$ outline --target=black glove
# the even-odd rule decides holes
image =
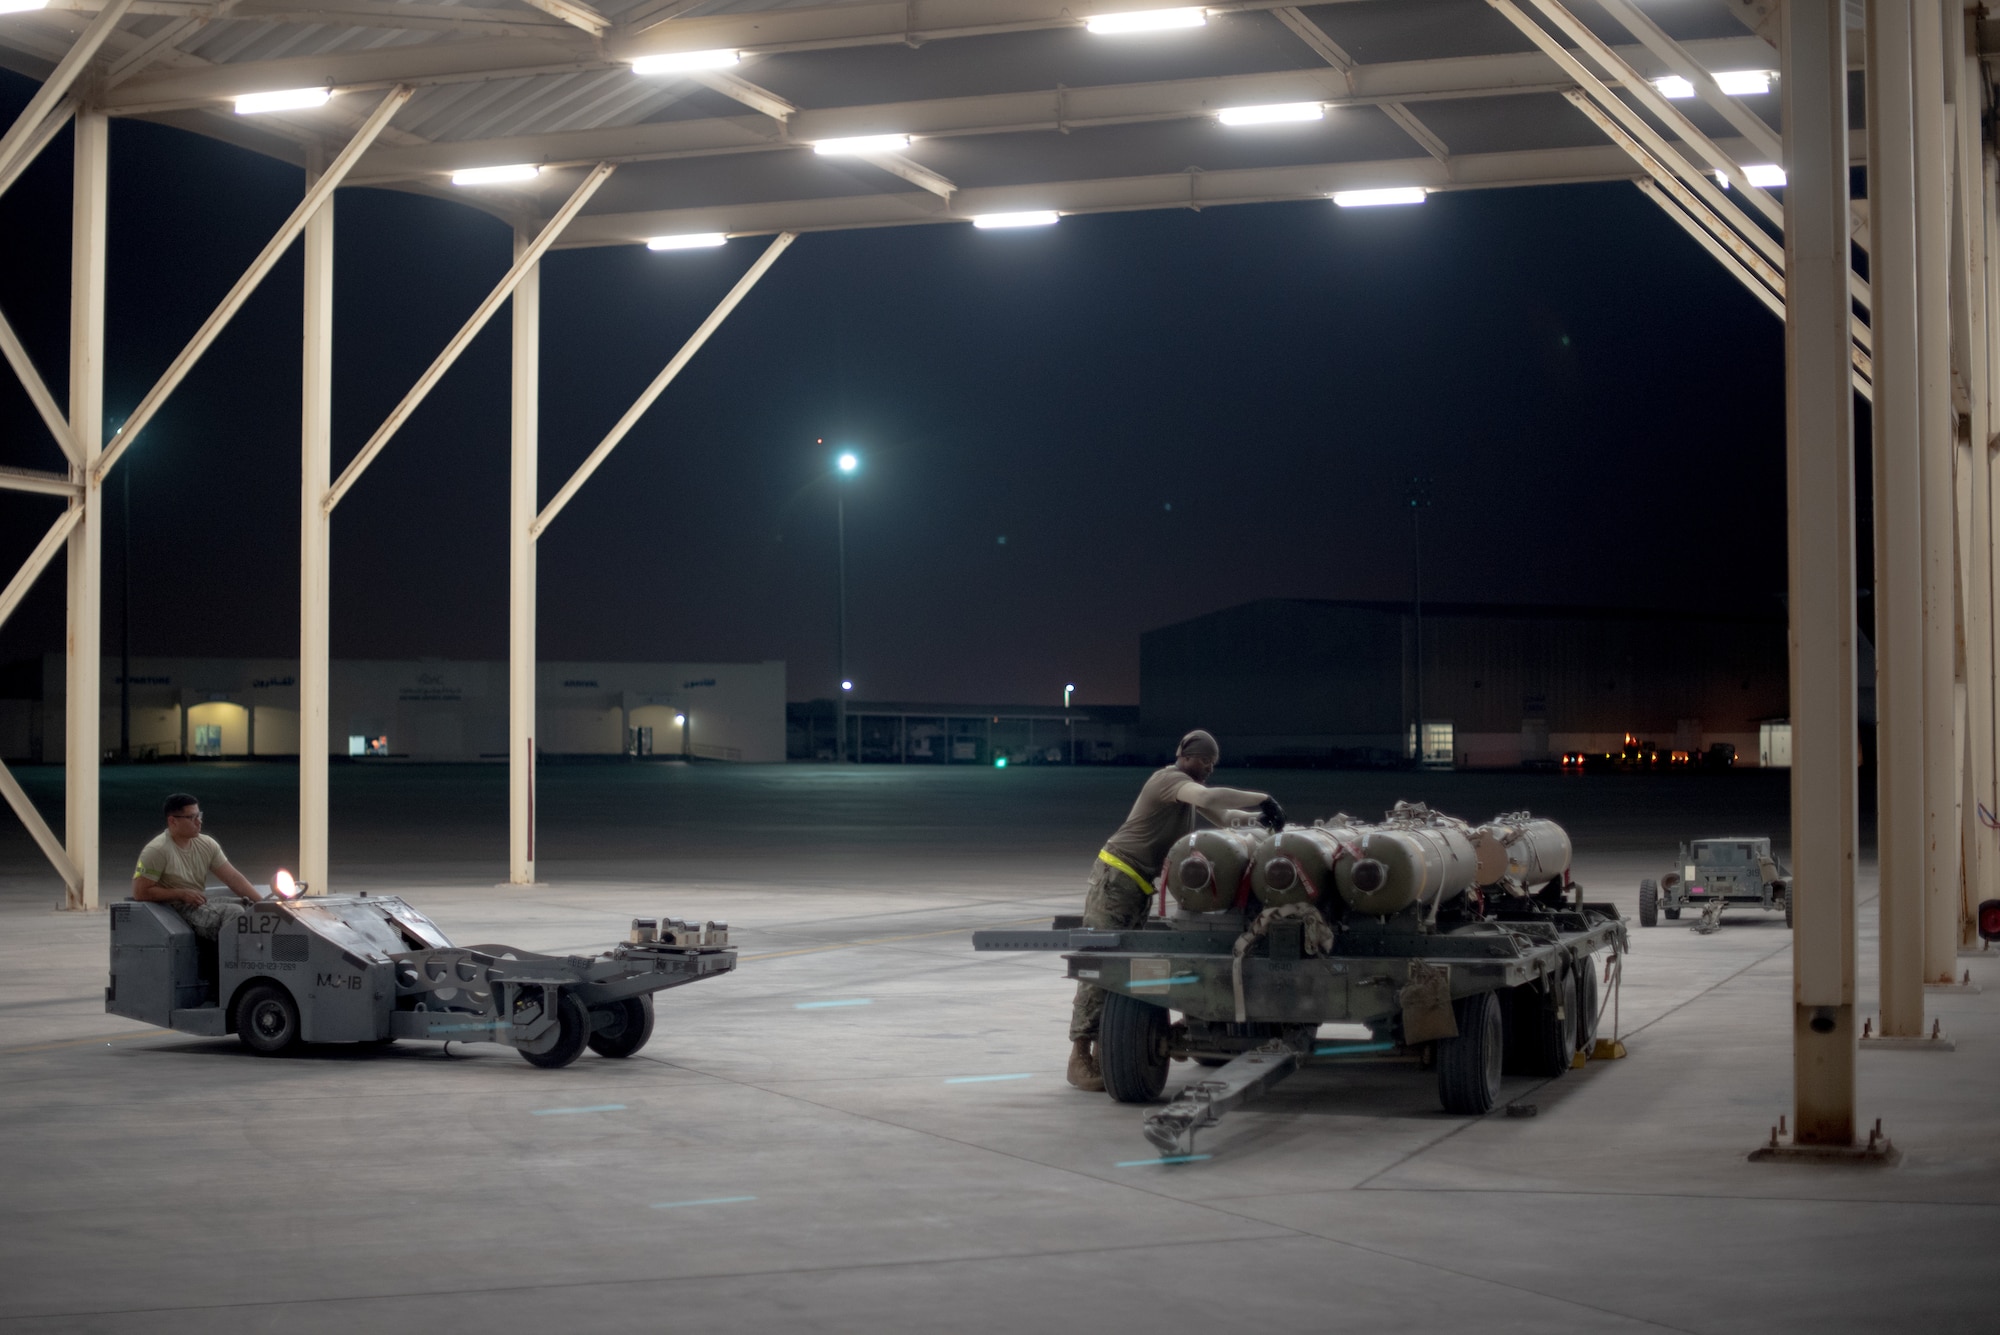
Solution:
[[[1258,807],[1262,823],[1266,828],[1274,832],[1281,831],[1285,828],[1286,820],[1282,808],[1274,798],[1266,797]]]

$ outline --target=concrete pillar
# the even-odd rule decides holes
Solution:
[[[509,879],[512,884],[529,885],[535,881],[536,546],[531,527],[538,513],[539,262],[526,273],[512,296],[511,483],[508,533],[509,555]],[[518,258],[535,239],[532,232],[516,232],[515,253]]]
[[[1957,655],[1957,598],[1954,580],[1955,510],[1953,474],[1956,431],[1950,376],[1949,245],[1950,232],[1945,123],[1943,21],[1939,0],[1912,0],[1914,133],[1917,248],[1924,613],[1924,789],[1926,864],[1924,980],[1930,984],[1955,980],[1960,857],[1958,793],[1961,766],[1954,697]]]
[[[1790,180],[1785,198],[1788,506],[1793,841],[1795,1143],[1850,1146],[1854,1139],[1854,871],[1856,811],[1856,694],[1852,400],[1850,385],[1847,277],[1850,265],[1845,34],[1842,0],[1785,0],[1782,51],[1785,146]]]
[[[72,239],[72,297],[68,407],[70,424],[83,467],[71,473],[84,483],[84,493],[71,502],[86,512],[68,539],[68,629],[66,687],[65,849],[80,876],[80,886],[66,897],[66,908],[93,909],[99,907],[99,782],[100,736],[102,491],[91,475],[104,445],[103,409],[108,118],[101,112],[86,109],[75,116]]]
[[[333,315],[334,201],[331,197],[306,223],[303,241],[304,266],[301,467],[301,567],[299,697],[299,878],[315,896],[330,891],[328,828],[329,799],[330,587],[330,518],[322,508],[330,486]],[[306,184],[309,189],[325,167],[319,149],[310,150]]]
[[[1884,1036],[1919,1037],[1924,1023],[1923,950],[1925,881],[1922,532],[1912,69],[1911,0],[1871,0],[1867,13],[1868,176],[1874,388],[1872,416],[1875,535],[1875,621],[1880,894],[1880,1024]]]

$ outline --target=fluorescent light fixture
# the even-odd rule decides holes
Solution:
[[[829,139],[816,142],[813,146],[815,154],[832,156],[881,154],[901,151],[910,147],[910,137],[906,134],[882,134],[875,135]]]
[[[1218,119],[1223,125],[1236,126],[1318,121],[1324,119],[1324,105],[1314,102],[1226,108],[1218,112]]]
[[[654,75],[726,68],[739,64],[739,53],[732,49],[722,49],[672,53],[639,57],[632,62],[633,73],[643,75]]]
[[[0,14],[4,14],[35,11],[46,7],[48,0],[0,0]]]
[[[1103,14],[1086,17],[1085,26],[1092,33],[1119,34],[1193,28],[1206,25],[1206,12],[1200,7],[1188,7]]]
[[[1772,72],[1764,70],[1715,71],[1711,76],[1724,94],[1731,96],[1755,96],[1769,94]],[[1654,85],[1662,95],[1669,99],[1682,100],[1695,98],[1697,92],[1690,80],[1677,75],[1671,75],[1654,80]]]
[[[1752,186],[1763,189],[1782,187],[1786,185],[1787,179],[1784,169],[1773,164],[1746,164],[1743,168],[1744,174]],[[1730,184],[1726,176],[1720,172],[1716,172],[1716,180],[1726,189]]]
[[[332,97],[332,90],[324,87],[274,91],[243,95],[235,99],[235,114],[244,115],[321,107]]]
[[[1424,203],[1428,192],[1424,187],[1396,187],[1335,192],[1332,196],[1334,202],[1342,208],[1418,204]]]
[[[1772,72],[1764,70],[1716,71],[1712,76],[1722,91],[1729,96],[1753,96],[1769,94]]]
[[[703,233],[653,237],[646,242],[648,249],[656,251],[667,251],[700,248],[719,247],[725,244],[728,238],[724,233]]]
[[[974,226],[981,229],[999,229],[1054,225],[1060,217],[1055,211],[1028,211],[977,215],[972,218]]]
[[[529,164],[509,165],[463,169],[452,173],[451,184],[463,186],[521,182],[535,179],[541,170],[538,166]]]

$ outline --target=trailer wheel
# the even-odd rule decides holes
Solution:
[[[1600,1001],[1600,994],[1594,957],[1585,957],[1578,965],[1578,1011],[1576,1025],[1576,1051],[1588,1054],[1594,1046]]]
[[[236,1028],[240,1040],[255,1053],[267,1056],[279,1055],[297,1045],[301,1030],[298,1007],[286,989],[277,983],[264,982],[251,985],[238,1002]]]
[[[557,1008],[558,1033],[554,1044],[546,1050],[535,1052],[517,1049],[527,1062],[541,1068],[554,1069],[570,1065],[581,1054],[591,1033],[590,1013],[583,1002],[571,992],[560,992]]]
[[[613,1017],[611,1023],[601,1028],[593,1028],[588,1039],[588,1047],[598,1055],[609,1058],[624,1058],[633,1055],[647,1043],[653,1030],[654,1012],[651,995],[641,995],[619,1000],[592,1012],[594,1026],[598,1014],[607,1014]]]
[[[1656,883],[1650,879],[1641,881],[1639,888],[1638,910],[1640,924],[1644,927],[1652,927],[1657,924],[1658,908],[1658,891]]]
[[[1574,971],[1566,968],[1545,992],[1531,983],[1510,990],[1512,1030],[1507,1063],[1508,1073],[1540,1078],[1557,1078],[1568,1071],[1578,1044],[1579,989]]]
[[[1107,1093],[1116,1101],[1130,1103],[1156,1102],[1163,1091],[1168,1067],[1168,1013],[1165,1009],[1116,992],[1107,995],[1100,1026],[1097,1054]]]
[[[1466,1115],[1483,1115],[1498,1101],[1502,1070],[1503,1030],[1500,1004],[1493,993],[1484,992],[1459,999],[1453,1004],[1459,1037],[1439,1041],[1436,1045],[1440,1100],[1445,1112]]]

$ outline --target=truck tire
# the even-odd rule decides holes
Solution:
[[[1571,1059],[1578,1046],[1578,986],[1575,971],[1565,968],[1546,992],[1530,983],[1510,990],[1512,1031],[1507,1064],[1508,1073],[1547,1079],[1560,1077],[1570,1069]]]
[[[241,1041],[254,1052],[266,1056],[280,1055],[298,1045],[301,1031],[300,1018],[296,1003],[283,986],[272,982],[259,982],[248,987],[237,1003],[236,1030]]]
[[[1158,1100],[1164,1087],[1168,1066],[1168,1012],[1163,1008],[1116,992],[1107,995],[1096,1050],[1107,1093],[1116,1101],[1128,1103],[1150,1103]]]
[[[573,993],[565,991],[559,994],[557,1009],[558,1037],[549,1049],[539,1052],[518,1051],[527,1062],[540,1068],[555,1069],[570,1065],[581,1054],[591,1034],[591,1022],[588,1008]]]
[[[1657,924],[1658,910],[1658,887],[1652,879],[1641,880],[1639,888],[1638,911],[1640,924],[1644,927],[1652,927]]]
[[[1594,1047],[1598,1014],[1600,1006],[1600,994],[1594,957],[1587,957],[1580,962],[1578,974],[1578,1013],[1576,1027],[1576,1050],[1588,1056]]]
[[[639,1051],[650,1039],[654,1022],[652,998],[649,994],[619,1000],[592,1012],[593,1027],[598,1015],[607,1014],[612,1017],[611,1023],[600,1029],[594,1026],[587,1041],[590,1049],[601,1056],[609,1058],[626,1058]]]
[[[1504,1030],[1498,998],[1491,992],[1481,992],[1453,1002],[1459,1037],[1438,1041],[1437,1060],[1440,1102],[1447,1113],[1480,1116],[1491,1110],[1499,1096],[1502,1068]]]

